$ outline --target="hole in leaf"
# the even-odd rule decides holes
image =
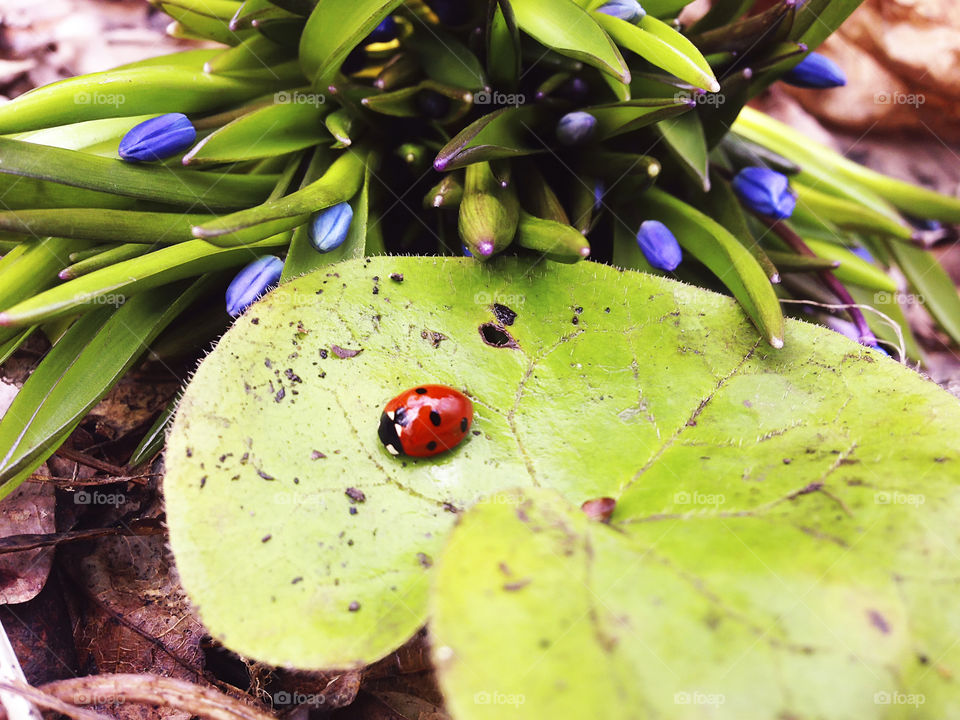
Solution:
[[[501,348],[512,348],[514,349],[519,347],[514,339],[502,326],[492,323],[485,323],[479,327],[480,334],[484,342],[489,346]]]

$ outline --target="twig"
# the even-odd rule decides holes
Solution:
[[[276,717],[213,689],[202,687],[185,681],[148,674],[107,674],[61,680],[43,685],[40,689],[61,700],[82,705],[93,704],[92,698],[98,703],[119,702],[130,702],[174,708],[211,720],[276,720]]]
[[[111,717],[94,711],[87,710],[70,704],[30,686],[24,683],[14,683],[0,682],[0,689],[7,693],[14,693],[25,702],[31,702],[41,707],[52,710],[77,720],[115,720]],[[41,719],[39,713],[28,717]],[[10,720],[14,720],[15,716],[9,714]]]
[[[14,650],[1,623],[0,625],[0,687],[4,686],[7,682],[26,685],[26,679]],[[12,695],[8,692],[0,692],[0,703],[6,711],[7,720],[41,720],[40,713],[31,703],[19,694]]]
[[[56,454],[61,457],[76,462],[85,466],[103,471],[115,476],[124,476],[124,469],[120,467],[98,459],[90,457],[80,452],[64,447],[62,447],[57,450]]]

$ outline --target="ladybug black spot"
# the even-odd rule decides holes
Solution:
[[[442,421],[441,415],[435,410],[431,410],[429,417],[431,422],[435,426],[440,426]]]
[[[468,425],[468,421],[466,417],[465,417],[461,419],[460,424],[460,428],[461,432],[465,433],[467,431]]]
[[[437,442],[435,441],[430,441],[426,446],[427,450],[432,452],[433,451],[437,448]]]
[[[426,388],[420,387],[419,387],[415,389],[415,392],[420,395],[428,394]]]

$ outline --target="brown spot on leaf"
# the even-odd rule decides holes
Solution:
[[[331,350],[338,358],[345,359],[351,358],[359,355],[362,351],[362,349],[355,350],[343,348],[337,345],[332,345]]]

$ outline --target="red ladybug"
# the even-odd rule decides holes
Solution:
[[[378,435],[385,448],[393,455],[407,455],[415,457],[428,457],[451,449],[461,442],[470,428],[473,417],[473,406],[471,400],[461,393],[449,387],[441,385],[422,385],[405,391],[387,403],[380,420]]]

